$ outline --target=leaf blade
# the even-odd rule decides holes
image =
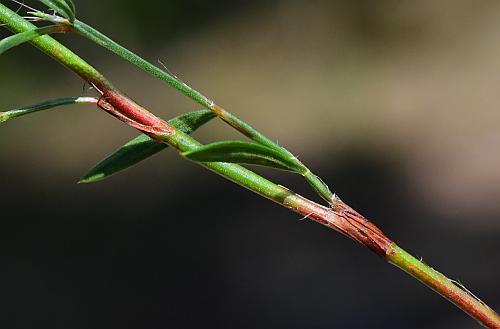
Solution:
[[[182,155],[191,160],[199,162],[224,162],[245,164],[266,166],[278,169],[296,172],[302,174],[306,169],[298,165],[293,157],[286,157],[279,151],[263,145],[244,141],[222,141],[201,146],[195,150],[182,153]]]
[[[55,99],[47,101],[18,108],[4,112],[0,112],[0,124],[8,120],[18,117],[37,112],[39,111],[51,109],[60,106],[76,104],[89,104],[96,103],[98,99],[91,97],[72,97],[66,98]]]
[[[131,167],[163,150],[169,146],[167,144],[154,140],[147,135],[141,134],[121,147],[116,151],[101,161],[84,175],[78,183],[91,183],[103,180],[119,172]],[[187,113],[169,120],[168,123],[186,134],[190,134],[216,116],[209,110],[201,110]]]
[[[124,170],[141,161],[159,152],[167,147],[167,145],[156,141],[152,139],[147,135],[141,134],[121,147],[111,155],[100,162],[81,178],[77,183],[90,183],[100,181],[120,171]]]
[[[15,34],[1,40],[0,41],[0,55],[14,47],[30,41],[38,37],[48,34],[66,32],[65,28],[58,25],[51,25],[49,26],[43,27]]]

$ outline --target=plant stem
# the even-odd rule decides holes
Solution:
[[[128,49],[124,47],[92,27],[79,20],[76,20],[71,23],[67,21],[71,29],[99,45],[111,51],[120,57],[134,64],[140,68],[170,85],[201,105],[212,110],[214,114],[247,137],[261,144],[269,147],[279,152],[289,158],[305,172],[303,176],[306,180],[321,197],[330,204],[333,205],[337,202],[337,196],[330,191],[329,187],[314,174],[307,167],[285,148],[280,146],[258,131],[250,125],[236,116],[230,113],[217,104],[212,100],[205,96],[176,77],[152,64]],[[52,18],[44,14],[37,14],[48,19]]]
[[[482,324],[490,328],[500,328],[500,318],[496,313],[465,290],[456,285],[441,274],[416,259],[397,246],[372,223],[338,199],[336,208],[328,208],[315,203],[287,189],[272,182],[241,166],[234,164],[209,162],[202,165],[233,182],[319,223],[336,230],[360,243],[413,276],[449,300]],[[154,138],[165,142],[183,152],[196,149],[201,144],[189,136],[175,129],[134,102],[118,90],[99,72],[74,53],[49,36],[42,36],[33,40],[32,44],[94,86],[103,94],[97,105],[106,111]],[[0,20],[11,30],[18,33],[37,28],[0,3]]]
[[[208,98],[173,75],[163,70],[152,64],[128,49],[122,46],[97,30],[81,21],[77,20],[70,21],[60,17],[40,12],[29,12],[40,19],[52,22],[56,24],[66,24],[70,30],[76,32],[82,36],[107,49],[124,59],[132,63],[148,73],[167,83],[201,105],[211,110],[216,115],[231,126],[249,138],[278,152],[295,163],[297,166],[302,167],[300,171],[305,179],[318,194],[333,207],[338,201],[338,197],[330,191],[329,187],[317,176],[291,153],[285,148],[279,145],[271,140],[247,123],[224,109]]]
[[[441,273],[424,263],[418,260],[394,243],[393,243],[387,253],[387,261],[392,264],[403,270],[440,294],[475,319],[481,324],[489,328],[500,328],[500,319],[497,313],[480,300],[458,283],[449,279]]]

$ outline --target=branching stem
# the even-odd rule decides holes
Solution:
[[[364,217],[338,199],[335,208],[324,207],[264,178],[249,170],[236,164],[209,162],[202,165],[222,176],[299,214],[338,231],[363,245],[413,276],[449,300],[484,326],[496,329],[500,328],[500,319],[498,314],[465,290],[443,275],[404,251],[384,235],[382,231]],[[188,135],[176,129],[137,104],[122,93],[115,87],[98,71],[70,50],[49,36],[42,36],[33,40],[32,44],[94,86],[103,93],[98,105],[116,117],[156,139],[167,143],[182,152],[197,149],[201,144]],[[0,3],[0,20],[11,30],[18,33],[37,28],[5,6]],[[193,97],[198,98],[201,104],[214,107],[205,96],[186,90]],[[178,83],[177,79],[172,84]]]

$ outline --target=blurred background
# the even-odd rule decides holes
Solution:
[[[279,1],[179,0],[157,1],[77,1],[77,16],[154,63],[160,60],[175,74],[295,153],[330,185],[346,202],[371,219],[396,242],[432,266],[462,283],[498,311],[500,307],[500,151],[500,42],[500,3],[495,1]],[[213,174],[167,150],[136,167],[97,184],[77,186],[76,182],[90,167],[138,133],[93,107],[65,107],[15,120],[0,126],[0,194],[3,206],[0,233],[1,322],[8,328],[189,328],[202,326],[223,328],[477,328],[477,324],[439,296],[338,233],[306,220]],[[26,44],[3,55],[0,61],[0,110],[58,97],[94,94],[76,76]],[[56,36],[79,53],[134,99],[165,119],[198,108],[191,100],[104,50],[74,35]],[[315,196],[298,176],[259,169],[264,175],[309,197]],[[195,134],[204,142],[239,136],[215,120]],[[15,2],[0,0],[15,10]],[[36,0],[25,3],[43,9]]]

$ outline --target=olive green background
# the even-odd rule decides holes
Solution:
[[[345,201],[370,218],[403,247],[452,278],[459,280],[493,307],[500,310],[500,202],[500,62],[500,3],[493,1],[181,1],[86,1],[76,1],[78,17],[153,62],[160,60],[179,77],[294,152],[329,184]],[[300,217],[166,151],[136,167],[95,185],[77,185],[76,180],[98,161],[138,133],[92,106],[62,108],[8,122],[0,127],[0,194],[2,201],[0,236],[0,324],[9,328],[297,328],[474,328],[478,325],[434,293],[339,234]],[[0,56],[0,110],[58,97],[94,94],[78,78],[26,44]],[[57,39],[74,49],[135,100],[165,119],[198,108],[191,100],[104,50],[74,35],[57,35]],[[270,170],[257,169],[272,180],[315,198],[300,177]],[[241,136],[215,121],[202,128],[195,136],[204,142]],[[25,2],[42,9],[34,0]],[[10,0],[1,3],[17,8]]]

